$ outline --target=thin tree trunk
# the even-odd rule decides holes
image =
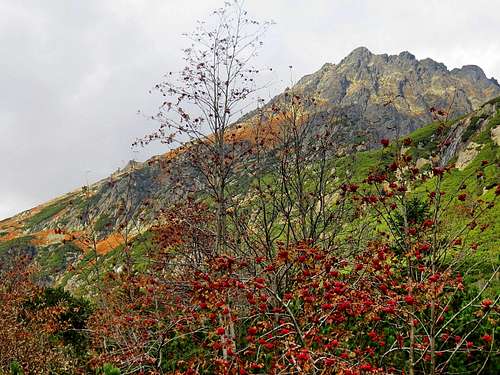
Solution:
[[[414,375],[414,367],[415,359],[414,355],[415,339],[415,328],[413,322],[413,318],[411,315],[410,330],[410,341],[409,362],[409,375]]]

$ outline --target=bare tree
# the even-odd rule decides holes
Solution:
[[[199,22],[194,32],[186,35],[191,42],[191,46],[183,50],[185,66],[180,72],[170,72],[164,81],[155,86],[164,99],[159,111],[154,117],[160,124],[158,131],[137,142],[143,144],[157,139],[167,144],[180,143],[184,146],[177,150],[184,161],[196,171],[191,177],[198,182],[213,200],[215,208],[215,248],[217,253],[223,253],[226,241],[226,223],[228,204],[228,186],[235,165],[240,157],[245,151],[245,143],[229,136],[229,131],[236,117],[252,104],[253,95],[259,88],[256,83],[256,77],[259,72],[252,64],[262,43],[261,38],[272,22],[261,23],[250,18],[241,1],[234,1],[213,12],[213,19],[209,22]]]

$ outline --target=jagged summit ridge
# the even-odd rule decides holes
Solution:
[[[417,59],[415,55],[406,50],[394,55],[385,54],[376,54],[372,52],[366,47],[361,46],[356,48],[340,61],[339,65],[359,62],[368,64],[372,61],[381,60],[390,63],[390,62],[403,64],[409,62],[415,64],[422,64],[428,67],[432,67],[438,70],[445,70],[455,74],[467,75],[477,80],[487,79],[500,88],[500,86],[494,77],[488,79],[482,68],[476,65],[465,65],[460,68],[454,68],[449,71],[445,64],[436,61],[430,58]],[[325,63],[321,69],[335,66],[333,63]]]
[[[419,60],[410,52],[404,51],[396,55],[382,54],[375,54],[365,47],[357,47],[337,64],[328,63],[323,65],[320,70],[304,77],[293,88],[302,95],[314,95],[320,98],[330,107],[341,111],[350,119],[351,125],[343,135],[342,141],[357,138],[359,134],[368,131],[367,147],[371,147],[369,139],[391,138],[399,134],[406,134],[432,121],[432,116],[428,109],[435,107],[450,109],[450,117],[457,117],[475,110],[485,101],[500,95],[500,86],[495,79],[488,79],[481,68],[473,65],[466,65],[459,69],[449,70],[444,64],[428,58]]]
[[[341,64],[356,64],[354,63],[360,64],[368,62],[374,55],[373,54],[368,48],[364,47],[359,47],[355,49],[344,58],[340,63]]]

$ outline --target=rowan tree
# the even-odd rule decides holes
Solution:
[[[383,148],[381,166],[372,171],[365,181],[368,186],[360,192],[359,199],[373,210],[403,262],[400,272],[408,280],[399,287],[399,293],[404,295],[404,304],[394,311],[395,318],[391,323],[397,332],[397,339],[384,357],[399,352],[406,352],[409,356],[402,360],[409,373],[448,373],[451,369],[460,368],[474,373],[494,364],[488,360],[497,353],[491,331],[496,324],[498,297],[491,300],[486,297],[492,294],[499,269],[497,264],[483,265],[481,286],[467,285],[468,273],[477,272],[480,262],[475,254],[478,244],[473,240],[474,235],[488,211],[496,208],[496,195],[474,197],[478,188],[482,192],[486,185],[482,178],[487,163],[481,163],[478,169],[459,179],[456,185],[445,184],[446,177],[452,179],[455,172],[454,166],[431,165],[418,168],[412,156],[413,143],[410,137],[391,143],[388,139],[380,140]],[[450,135],[444,120],[438,127],[440,138],[444,143]],[[464,214],[457,214],[457,210],[465,210]],[[479,338],[484,331],[486,340]],[[485,299],[487,308],[480,302]]]
[[[260,88],[257,84],[258,69],[254,67],[253,62],[262,43],[262,37],[271,24],[270,22],[260,22],[250,18],[241,1],[234,1],[213,12],[213,18],[206,22],[199,22],[194,32],[185,35],[191,42],[190,47],[183,49],[185,66],[181,71],[168,73],[163,81],[154,86],[162,98],[162,104],[157,114],[152,117],[160,123],[158,131],[136,142],[143,145],[158,139],[167,144],[182,144],[175,152],[182,155],[176,159],[174,174],[178,174],[181,170],[188,171],[197,193],[202,189],[209,195],[213,203],[215,214],[215,253],[224,253],[226,238],[227,212],[231,203],[230,182],[233,178],[235,165],[248,151],[248,144],[234,137],[230,130],[235,130],[233,123],[252,103],[254,99],[253,94]]]

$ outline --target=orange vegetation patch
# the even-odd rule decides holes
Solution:
[[[19,228],[21,224],[20,223],[17,217],[13,217],[11,218],[5,219],[0,222],[0,230],[4,231],[5,230],[10,230]]]
[[[22,232],[16,229],[13,229],[11,228],[7,230],[7,233],[1,236],[0,237],[0,243],[2,242],[6,242],[23,236]]]
[[[112,234],[103,240],[97,243],[97,247],[96,247],[98,255],[99,254],[105,254],[116,248],[124,243],[124,241],[123,236],[117,233],[112,233]]]
[[[246,121],[233,124],[225,131],[225,142],[228,144],[249,143],[251,147],[258,146],[268,150],[277,147],[282,141],[283,133],[287,127],[294,126],[300,127],[307,123],[311,113],[307,110],[297,113],[293,116],[290,114],[276,113],[269,110],[260,115],[256,115]],[[159,164],[162,169],[169,172],[169,167],[171,162],[195,145],[202,141],[192,141],[158,156],[153,157],[146,162],[148,165]],[[317,111],[326,108],[327,102],[323,100],[317,100]],[[214,134],[209,134],[203,142],[214,142],[215,137]]]
[[[235,124],[227,129],[225,139],[227,143],[242,141],[247,141],[255,144],[262,139],[267,140],[275,140],[277,135],[279,134],[279,127],[285,121],[279,116],[274,116],[271,120],[267,119],[262,121],[259,120],[258,115],[247,121]],[[147,161],[150,165],[156,162],[169,162],[181,154],[191,146],[189,142],[184,145],[168,151],[160,156],[158,157],[154,157]],[[213,141],[214,135],[212,134],[207,136],[207,140]]]
[[[278,140],[281,127],[284,121],[277,116],[270,119],[260,121],[255,117],[247,122],[236,125],[228,131],[227,142],[239,142],[246,141],[253,145],[259,144],[271,147],[275,146]]]
[[[179,155],[182,152],[183,148],[182,146],[169,151],[162,155],[161,156],[163,160],[169,161],[173,159]]]
[[[89,248],[91,246],[89,242],[85,240],[82,236],[78,235],[73,235],[72,243],[79,248],[82,252],[86,252]]]
[[[56,234],[55,230],[51,229],[52,230],[45,230],[35,233],[35,237],[32,241],[33,246],[34,245],[41,246],[46,245],[57,242],[60,242],[64,235],[58,234]]]
[[[79,231],[71,232],[58,232],[53,229],[38,232],[33,234],[34,237],[31,243],[36,246],[44,246],[57,243],[71,242],[83,252],[89,251],[93,246],[92,242],[88,239],[86,237],[84,233]],[[114,233],[96,244],[96,249],[99,254],[106,254],[124,243],[123,237],[118,233]],[[20,237],[22,233],[17,231],[17,232],[12,231],[0,238],[0,242],[6,241]]]
[[[12,240],[23,236],[22,225],[14,218],[10,218],[4,220],[0,222],[0,232],[3,233],[0,237],[0,243]]]

